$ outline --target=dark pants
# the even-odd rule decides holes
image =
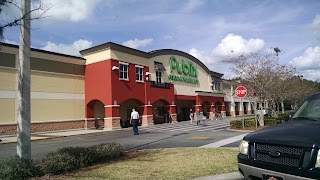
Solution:
[[[139,120],[137,119],[133,119],[132,122],[133,130],[134,134],[137,134],[138,132],[138,126]]]

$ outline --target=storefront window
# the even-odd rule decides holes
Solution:
[[[213,85],[212,88],[213,91],[220,91],[220,82],[212,82]]]
[[[136,67],[136,81],[141,81],[139,82],[143,81],[143,67],[137,66]]]
[[[157,83],[161,83],[162,82],[161,78],[162,80],[161,76],[162,78],[161,73],[160,71],[156,71],[156,81]]]
[[[120,63],[119,74],[120,72],[120,79],[123,79],[128,80],[128,64],[122,63]]]

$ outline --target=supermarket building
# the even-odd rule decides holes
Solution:
[[[173,122],[188,120],[190,109],[199,109],[204,116],[212,119],[217,112],[225,116],[233,116],[253,113],[250,101],[244,98],[244,106],[242,110],[239,101],[230,90],[235,87],[230,82],[222,79],[223,74],[209,70],[201,61],[187,53],[178,50],[164,49],[148,52],[144,52],[110,42],[80,51],[81,57],[73,56],[36,49],[31,49],[31,131],[34,132],[89,128],[115,129],[129,126],[128,122],[132,108],[136,108],[140,115],[142,125],[145,126],[153,124],[169,122],[167,118],[170,113]],[[16,134],[18,72],[19,62],[17,45],[0,43],[0,135]]]

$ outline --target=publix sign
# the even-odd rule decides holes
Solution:
[[[179,81],[188,83],[197,84],[199,83],[197,77],[197,69],[193,66],[191,62],[184,62],[184,60],[183,60],[180,62],[178,62],[174,56],[171,56],[169,60],[170,66],[170,72],[171,74],[169,74],[168,79],[175,81]],[[175,71],[179,74],[177,75],[172,74]]]

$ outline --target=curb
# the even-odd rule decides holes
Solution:
[[[255,131],[257,130],[242,130],[238,129],[240,130],[236,129],[226,128],[228,131],[241,132],[250,133]]]
[[[221,174],[220,174],[209,176],[201,177],[193,179],[191,180],[241,180],[241,178],[239,173],[238,171],[236,172]]]
[[[74,131],[74,132],[81,131],[87,131],[84,129],[77,129],[75,130],[65,131],[66,130],[60,131],[42,132],[36,133],[32,133],[31,136],[31,141],[37,141],[51,139],[61,138],[73,136],[78,136],[90,134],[97,134],[103,132],[108,132],[115,131],[113,132],[119,131],[124,129],[102,130],[91,129],[96,131],[90,133],[90,129],[88,129],[88,132],[75,134],[57,135],[54,134],[56,133],[71,132],[71,133]],[[17,141],[17,135],[12,135],[8,136],[4,136],[0,137],[0,144],[7,144],[16,143]],[[14,140],[4,141],[3,138],[11,138],[16,140]],[[33,139],[32,137],[33,135]],[[51,133],[53,134],[50,134]]]

